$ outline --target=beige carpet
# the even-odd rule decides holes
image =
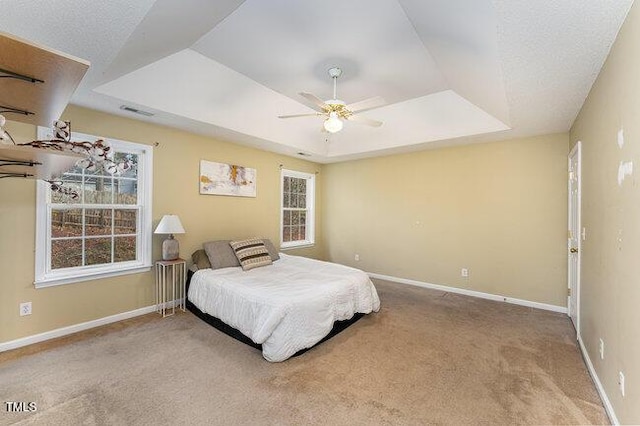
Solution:
[[[344,332],[303,355],[278,364],[267,363],[257,351],[222,334],[189,313],[163,319],[154,318],[24,356],[8,358],[0,362],[0,401],[36,401],[38,409],[35,413],[7,413],[4,404],[0,409],[0,424],[172,424],[329,424],[333,425],[414,424],[574,424],[607,423],[605,413],[576,346],[571,325],[564,315],[435,291],[376,281],[382,304],[381,312],[365,317]]]

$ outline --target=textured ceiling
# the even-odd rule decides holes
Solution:
[[[303,2],[292,0],[181,0],[108,1],[86,0],[29,1],[3,0],[0,30],[90,60],[93,64],[71,102],[116,114],[130,114],[118,108],[124,103],[156,114],[152,117],[134,117],[291,155],[301,151],[312,155],[314,161],[329,162],[444,145],[568,131],[593,83],[633,0],[492,0],[326,0],[322,2]],[[280,120],[277,115],[311,112],[297,93],[311,92],[326,100],[333,96],[327,68],[340,66],[344,71],[338,82],[338,97],[349,103],[381,95],[388,105],[362,114],[385,123],[377,129],[348,122],[341,133],[330,135],[321,131],[321,117]]]

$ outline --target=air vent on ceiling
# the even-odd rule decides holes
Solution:
[[[122,105],[121,107],[120,105],[120,109],[137,114],[145,116],[154,116],[154,114],[146,111],[140,110],[136,108],[131,107],[126,105]]]

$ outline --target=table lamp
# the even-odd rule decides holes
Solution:
[[[162,248],[162,260],[174,260],[179,258],[179,242],[174,238],[174,234],[184,234],[185,231],[177,215],[164,215],[153,233],[158,234],[169,234],[169,237],[163,241]]]

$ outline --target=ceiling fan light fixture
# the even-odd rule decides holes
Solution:
[[[332,134],[341,131],[346,120],[374,127],[380,127],[383,122],[356,115],[359,113],[370,110],[384,105],[384,101],[381,97],[376,97],[349,104],[337,98],[337,79],[342,74],[342,70],[336,66],[327,71],[333,82],[333,98],[325,101],[311,93],[303,92],[298,93],[306,100],[305,104],[316,112],[312,113],[287,115],[277,116],[282,119],[315,116],[319,116],[326,117],[323,123],[324,131]]]
[[[338,116],[336,112],[331,112],[328,117],[324,122],[324,129],[330,133],[335,133],[340,131],[343,127],[343,122]]]

